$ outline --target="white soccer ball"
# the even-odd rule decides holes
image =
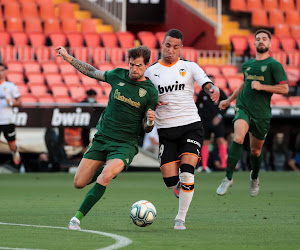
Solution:
[[[151,225],[154,221],[156,217],[156,209],[154,205],[150,202],[146,200],[142,200],[135,202],[131,207],[130,212],[130,216],[134,224],[140,227],[145,227]]]

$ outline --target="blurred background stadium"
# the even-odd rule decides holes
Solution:
[[[241,67],[243,62],[255,56],[254,33],[257,28],[266,28],[273,33],[270,55],[283,64],[288,78],[290,91],[287,96],[273,94],[271,103],[273,116],[270,131],[264,147],[265,155],[264,167],[268,170],[289,170],[289,160],[299,153],[300,113],[300,0],[121,0],[0,0],[0,61],[7,65],[7,80],[15,83],[19,88],[23,104],[22,108],[14,108],[15,120],[17,128],[17,140],[22,158],[22,165],[13,167],[7,144],[2,134],[0,141],[0,162],[2,172],[19,171],[20,166],[27,171],[67,171],[76,166],[84,149],[80,131],[83,127],[92,129],[90,137],[96,132],[94,128],[107,103],[110,86],[79,73],[71,66],[55,56],[54,48],[59,45],[65,46],[77,59],[87,62],[104,71],[117,67],[128,68],[126,53],[128,48],[142,44],[152,49],[151,64],[160,57],[160,48],[165,32],[171,28],[176,28],[182,31],[185,38],[181,58],[198,63],[208,74],[215,76],[215,84],[224,90],[228,96],[243,82]],[[159,164],[153,155],[141,150],[142,154],[137,156],[132,166],[157,168]],[[227,112],[225,119],[229,144],[232,131],[231,120],[234,114],[233,105]],[[86,90],[94,89],[97,93],[95,104],[81,103],[86,97]],[[245,157],[240,162],[241,169],[247,169],[247,141],[245,147]],[[199,86],[195,85],[195,97],[200,90]]]

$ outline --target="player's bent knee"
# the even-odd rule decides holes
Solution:
[[[86,185],[86,183],[84,183],[78,180],[74,179],[74,183],[73,184],[76,189],[81,189],[85,187]]]
[[[170,189],[171,189],[175,188],[179,181],[179,176],[173,176],[171,177],[165,177],[167,178],[163,177],[163,178],[165,185]]]
[[[180,175],[181,185],[181,189],[185,192],[192,192],[194,189],[194,167],[188,164],[182,164],[180,167],[181,172]]]

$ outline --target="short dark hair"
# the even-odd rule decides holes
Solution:
[[[151,50],[146,46],[139,46],[134,48],[128,49],[128,59],[133,58],[131,59],[136,59],[140,57],[143,57],[145,65],[149,63],[151,54]]]
[[[255,34],[255,39],[256,37],[259,33],[264,33],[268,35],[269,39],[271,39],[271,32],[265,29],[260,29],[256,31]]]
[[[96,96],[97,94],[97,93],[94,89],[90,89],[86,91],[86,95],[91,96]]]
[[[3,68],[7,69],[7,66],[5,64],[1,63],[0,62],[0,66],[5,67]]]
[[[184,38],[182,32],[180,30],[176,29],[170,29],[170,30],[166,32],[164,39],[165,40],[167,36],[173,37],[174,38],[181,39],[182,43],[183,43]]]

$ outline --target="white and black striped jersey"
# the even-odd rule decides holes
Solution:
[[[155,121],[157,128],[166,128],[182,126],[202,120],[199,116],[198,111],[193,98],[194,94],[194,81],[201,87],[206,83],[211,81],[206,74],[196,63],[180,59],[179,59],[171,65],[165,65],[160,60],[156,63],[152,65],[146,70],[145,75],[147,77],[153,82],[158,91],[158,101],[170,102],[168,103],[170,104],[162,106],[156,110],[156,117]]]

